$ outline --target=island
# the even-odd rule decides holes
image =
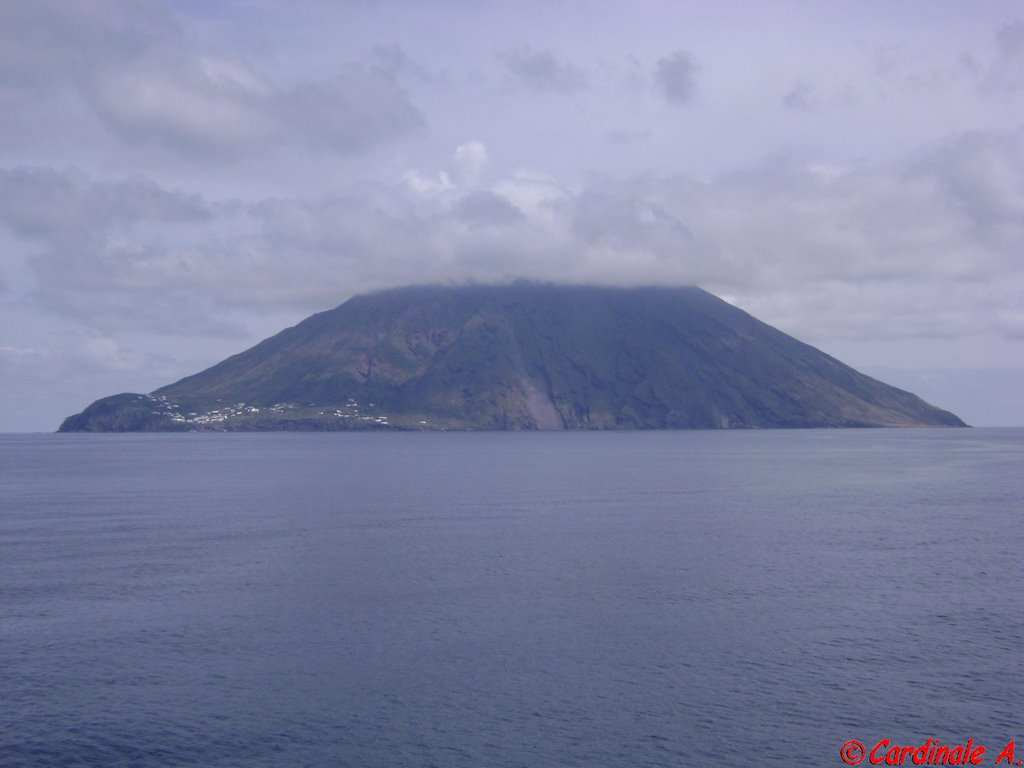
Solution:
[[[100,399],[62,422],[59,432],[330,430],[564,430],[966,426],[957,416],[859,372],[810,345],[801,342],[698,287],[616,287],[522,283],[492,285],[414,286],[357,295],[334,309],[317,314],[201,372],[149,393],[124,393]]]

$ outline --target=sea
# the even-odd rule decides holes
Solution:
[[[1017,766],[1024,752],[1024,429],[976,429],[648,432],[0,435],[0,766],[448,767],[839,766],[857,763],[857,742],[877,758],[894,747],[983,746],[986,765],[1015,740]]]

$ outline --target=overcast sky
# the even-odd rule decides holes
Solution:
[[[975,424],[1024,424],[1024,93],[1024,6],[1018,0],[555,2],[340,2],[68,0],[0,0],[0,431],[48,431],[98,397],[124,391],[149,391],[206,367],[358,292],[411,283],[521,278],[613,284],[697,284],[866,372],[909,388]]]

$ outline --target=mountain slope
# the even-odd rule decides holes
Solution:
[[[223,429],[342,429],[365,428],[540,429],[841,427],[852,426],[964,426],[956,416],[864,375],[698,288],[617,288],[518,284],[493,286],[403,288],[356,297],[333,310],[316,315],[200,373],[146,395],[124,394],[101,400],[64,422],[60,431]]]

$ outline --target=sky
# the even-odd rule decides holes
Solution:
[[[147,392],[201,370],[357,293],[407,284],[535,280],[616,285],[698,285],[868,374],[911,390],[978,426],[1024,425],[1024,26],[1024,6],[1016,0],[843,0],[581,2],[169,0],[0,0],[0,431],[49,431],[99,397],[126,391]]]

